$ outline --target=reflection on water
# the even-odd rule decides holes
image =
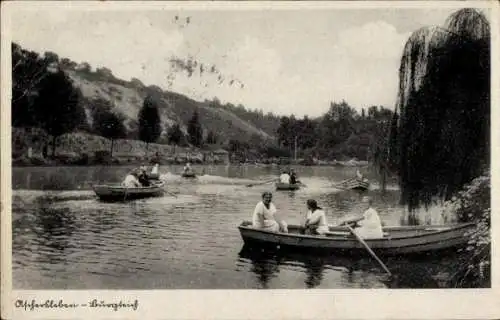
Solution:
[[[278,168],[211,166],[204,167],[205,175],[193,180],[183,179],[178,175],[182,167],[161,167],[160,172],[166,177],[168,190],[177,193],[176,197],[169,196],[119,203],[105,203],[96,200],[91,184],[120,181],[131,168],[119,167],[14,168],[13,175],[13,269],[14,287],[20,289],[167,289],[223,288],[232,289],[259,288],[392,288],[435,287],[439,285],[432,277],[442,269],[443,260],[410,262],[391,259],[384,261],[398,276],[388,281],[380,268],[369,256],[354,260],[344,257],[318,257],[307,255],[241,250],[243,245],[237,226],[243,220],[249,220],[262,192],[268,190],[274,191],[274,184],[246,187],[250,180],[269,180],[279,173]],[[344,217],[362,213],[360,199],[365,193],[372,196],[383,221],[388,225],[396,225],[400,223],[403,210],[398,204],[399,199],[396,191],[381,192],[376,188],[367,192],[341,191],[331,185],[354,174],[353,169],[303,167],[297,170],[300,178],[308,187],[295,191],[274,192],[273,200],[280,214],[290,224],[302,223],[306,210],[305,201],[310,198],[315,198],[326,211],[329,224],[335,224]],[[199,173],[203,167],[194,167]]]

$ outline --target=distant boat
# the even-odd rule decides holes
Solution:
[[[296,190],[300,189],[300,188],[302,184],[300,183],[293,184],[277,182],[275,185],[276,185],[276,190]]]
[[[183,173],[180,175],[184,178],[196,178],[196,173],[192,172],[188,173]]]
[[[363,191],[368,190],[370,186],[370,182],[366,179],[361,180],[357,178],[352,178],[343,181],[335,185],[335,187],[342,189],[351,190],[358,190]]]
[[[97,185],[93,186],[94,191],[100,200],[107,201],[122,201],[154,197],[163,195],[164,191],[163,187],[165,182],[159,182],[147,187],[125,187],[121,185]]]
[[[474,227],[474,222],[452,225],[418,226],[403,226],[383,227],[384,237],[380,239],[366,239],[365,241],[373,251],[385,255],[396,255],[419,254],[461,247],[467,244],[468,238],[464,235]],[[296,225],[288,225],[288,233],[277,233],[252,228],[252,222],[244,221],[238,227],[241,236],[246,246],[262,248],[264,247],[297,250],[305,252],[322,251],[350,254],[360,253],[364,254],[366,250],[350,232],[347,227],[333,226],[329,228],[330,232],[323,236],[319,235],[307,235],[301,234],[303,227]]]

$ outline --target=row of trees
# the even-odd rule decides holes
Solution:
[[[306,116],[301,119],[297,119],[293,115],[281,117],[277,133],[278,141],[281,146],[289,150],[313,150],[316,156],[332,158],[351,157],[362,159],[368,159],[375,156],[378,147],[387,132],[394,114],[392,111],[381,106],[372,106],[366,110],[362,109],[360,113],[344,101],[339,103],[332,102],[328,111],[322,116],[313,120]]]

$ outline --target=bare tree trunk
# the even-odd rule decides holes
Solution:
[[[111,139],[111,144],[110,157],[114,156],[113,155],[113,149],[114,143],[114,139]]]

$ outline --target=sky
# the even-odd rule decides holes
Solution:
[[[194,7],[179,8],[157,7],[146,10],[139,6],[134,10],[61,10],[46,6],[36,9],[17,10],[12,16],[12,39],[23,47],[38,52],[53,51],[76,62],[87,62],[93,67],[108,67],[117,78],[128,80],[134,76],[147,85],[156,85],[165,89],[185,94],[197,100],[217,98],[223,102],[241,104],[250,109],[261,109],[265,112],[316,117],[327,111],[331,101],[345,101],[358,110],[374,105],[381,105],[393,109],[397,93],[399,62],[405,43],[412,32],[424,26],[443,25],[446,19],[457,8],[401,9],[388,8],[374,9],[305,8],[299,9],[282,8],[269,11],[257,8],[241,10],[201,10]],[[173,56],[183,59],[190,57],[206,66],[215,66],[219,74],[198,71],[191,75],[173,68],[170,61]],[[224,81],[220,84],[219,73]]]

